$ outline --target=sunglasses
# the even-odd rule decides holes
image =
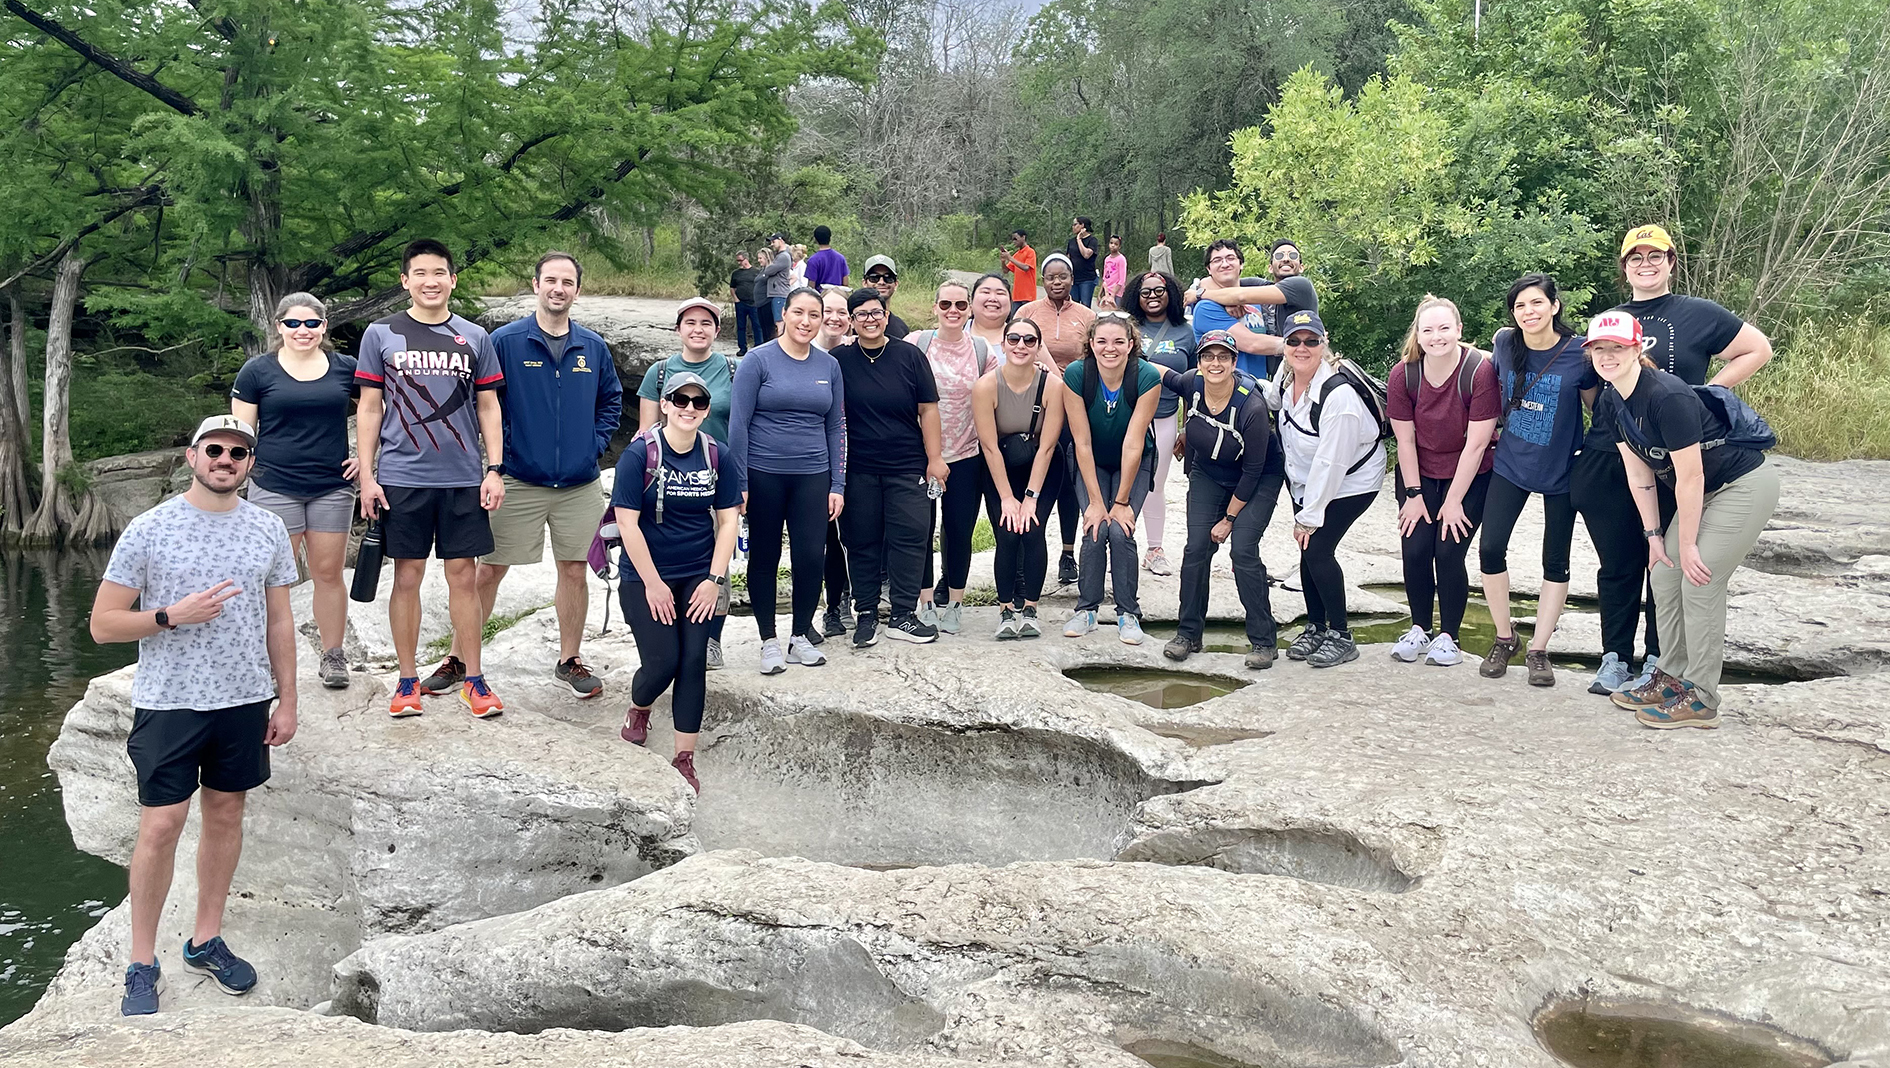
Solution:
[[[1296,262],[1300,261],[1301,257],[1299,251],[1288,249],[1281,249],[1273,254],[1272,259],[1275,261],[1285,261]]]
[[[279,321],[282,326],[291,329],[298,329],[302,328],[315,329],[321,328],[326,320],[319,318],[311,319],[283,319]]]
[[[221,444],[213,443],[201,446],[201,450],[204,455],[212,459],[221,458],[227,451],[231,459],[236,462],[241,462],[249,458],[252,454],[253,450],[245,446],[225,446]]]
[[[1133,317],[1129,313],[1117,310],[1110,310],[1097,313],[1097,319],[1118,319],[1126,321],[1133,321]]]
[[[898,280],[896,274],[881,273],[867,274],[865,281],[873,283],[894,281]]]
[[[1324,343],[1325,338],[1307,338],[1295,336],[1284,339],[1284,346],[1294,348],[1316,348]]]
[[[969,306],[969,300],[947,300],[941,299],[936,302],[937,309],[942,310],[967,310]]]
[[[671,404],[679,408],[690,407],[700,411],[708,411],[711,406],[711,398],[701,394],[683,394],[679,392],[670,395],[668,399]]]
[[[1003,340],[1008,344],[1021,345],[1025,347],[1036,347],[1041,341],[1040,337],[1033,335],[1025,335],[1018,333],[1006,333]]]

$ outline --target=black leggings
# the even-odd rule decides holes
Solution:
[[[631,628],[640,662],[632,682],[631,700],[634,707],[648,708],[673,684],[671,712],[675,731],[684,735],[700,732],[706,700],[707,643],[718,617],[699,623],[687,619],[688,602],[707,575],[699,575],[667,581],[675,603],[675,623],[666,625],[656,621],[649,608],[643,582],[631,578],[619,586],[620,605]]]
[[[1507,551],[1518,518],[1531,493],[1517,486],[1499,474],[1492,472],[1484,512],[1485,523],[1479,546],[1481,572],[1487,575],[1505,574],[1508,570]],[[1575,514],[1569,493],[1542,495],[1545,511],[1545,530],[1542,551],[1542,571],[1544,582],[1567,583],[1570,578],[1570,558]]]
[[[1347,531],[1365,512],[1377,496],[1375,491],[1336,498],[1327,504],[1323,523],[1310,537],[1300,556],[1300,575],[1307,611],[1308,625],[1344,631],[1348,629],[1346,593],[1343,571],[1336,558],[1336,548]]]
[[[948,604],[950,589],[963,589],[968,581],[972,552],[971,542],[985,488],[987,467],[984,456],[980,453],[949,464],[949,476],[935,512],[937,523],[939,557],[943,558],[943,576],[938,576],[930,546],[929,532],[921,591],[931,591],[937,604]],[[932,590],[936,579],[938,588]]]
[[[1597,581],[1603,652],[1616,654],[1624,663],[1633,659],[1636,629],[1645,615],[1645,651],[1658,656],[1659,646],[1651,584],[1647,571],[1648,547],[1642,532],[1642,520],[1627,483],[1624,464],[1617,448],[1584,449],[1577,457],[1571,476],[1570,502],[1581,516],[1599,558]]]
[[[846,558],[837,520],[829,520],[827,527],[826,552],[824,572],[827,605],[830,609],[839,608],[843,613],[847,611],[847,594],[849,589]]]
[[[985,497],[987,516],[995,538],[994,580],[1000,605],[1016,607],[1037,602],[1041,597],[1047,574],[1048,552],[1044,530],[1064,480],[1060,455],[1054,454],[1035,504],[1037,527],[1021,535],[1005,528],[1001,522],[1001,490],[997,484],[986,480]],[[1006,480],[1016,500],[1032,503],[1023,493],[1028,487],[1032,464],[1007,468]]]
[[[1420,476],[1421,494],[1432,521],[1418,523],[1410,535],[1402,538],[1403,575],[1413,623],[1430,633],[1433,621],[1433,599],[1441,612],[1441,625],[1437,632],[1457,638],[1468,603],[1469,579],[1466,560],[1478,525],[1482,520],[1492,472],[1477,474],[1461,502],[1472,529],[1455,541],[1436,520],[1453,481]],[[1401,470],[1398,474],[1399,501],[1405,498]]]
[[[1058,456],[1062,469],[1071,476],[1065,478],[1055,497],[1055,504],[1060,523],[1062,545],[1066,547],[1065,551],[1076,544],[1083,509],[1079,502],[1077,488],[1080,478],[1073,476],[1077,469],[1073,444],[1069,441],[1066,430],[1065,439],[1058,447]]]
[[[830,478],[827,473],[796,475],[775,474],[756,470],[749,473],[748,515],[750,531],[750,555],[747,573],[748,588],[759,635],[764,640],[776,637],[776,586],[784,530],[790,543],[792,584],[792,635],[808,634],[821,593],[827,532]]]

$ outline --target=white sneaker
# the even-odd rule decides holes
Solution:
[[[1431,641],[1424,659],[1426,663],[1433,666],[1454,666],[1462,662],[1462,652],[1449,634],[1440,634]]]
[[[939,621],[939,615],[934,602],[924,602],[918,605],[915,615],[919,622],[929,627],[937,628]]]
[[[826,662],[826,658],[805,635],[795,635],[790,638],[788,649],[788,659],[795,664],[802,666],[823,666]]]
[[[1073,638],[1085,636],[1095,630],[1097,613],[1093,610],[1075,612],[1067,622],[1064,631],[1064,636]]]
[[[760,672],[765,675],[779,674],[785,670],[786,661],[779,638],[769,638],[764,640],[761,652],[761,663]]]
[[[1425,630],[1414,624],[1396,643],[1391,651],[1391,657],[1406,663],[1414,663],[1424,656],[1432,644],[1432,639]]]
[[[711,638],[707,643],[706,651],[707,657],[707,670],[722,670],[724,666],[724,654],[719,640]]]
[[[1144,639],[1144,633],[1136,616],[1128,613],[1121,613],[1118,617],[1118,637],[1124,644],[1135,645],[1141,645]]]
[[[942,634],[958,634],[961,628],[963,606],[962,602],[953,602],[938,614],[938,619],[935,625]]]

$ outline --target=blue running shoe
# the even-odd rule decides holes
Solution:
[[[238,996],[248,993],[257,984],[257,976],[253,967],[230,951],[222,938],[217,935],[201,946],[195,946],[187,939],[183,952],[184,965],[191,970],[210,976],[225,993]]]
[[[121,1003],[121,1015],[128,1016],[154,1014],[158,1012],[162,982],[160,965],[155,962],[149,965],[133,963],[127,969],[125,981],[125,993]]]

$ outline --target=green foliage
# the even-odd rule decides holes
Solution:
[[[1890,327],[1863,318],[1794,324],[1777,343],[1778,355],[1738,390],[1761,413],[1779,434],[1781,452],[1809,460],[1890,459]]]
[[[76,373],[71,386],[71,412],[69,426],[75,458],[82,461],[185,444],[191,430],[206,416],[228,411],[227,387],[212,391],[182,375],[144,373],[135,370],[117,369],[93,373]]]

